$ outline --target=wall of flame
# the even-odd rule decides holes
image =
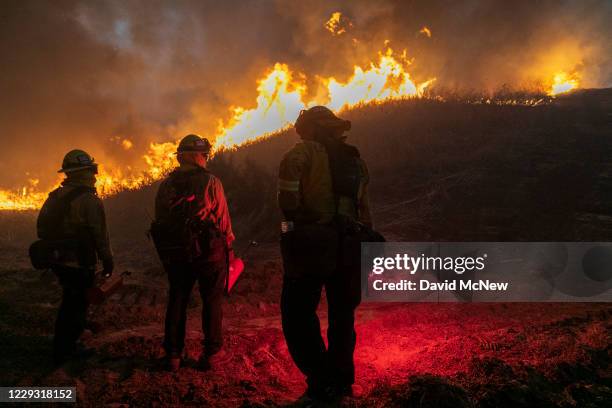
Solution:
[[[422,97],[426,89],[435,79],[433,78],[421,83],[415,83],[408,72],[405,61],[394,55],[392,48],[387,48],[384,52],[380,52],[377,60],[372,62],[367,67],[354,66],[352,75],[345,83],[332,77],[319,79],[326,89],[327,96],[323,98],[306,100],[306,86],[303,74],[297,77],[287,64],[276,63],[257,83],[257,95],[255,108],[231,107],[232,116],[226,123],[220,122],[214,138],[214,152],[236,148],[269,136],[292,125],[301,110],[316,105],[323,104],[338,112],[363,104],[377,103],[406,98]],[[143,170],[137,173],[120,167],[107,167],[101,162],[96,186],[100,195],[106,197],[121,191],[136,189],[160,179],[176,166],[175,155],[178,140],[174,142],[151,143],[148,151],[142,158]],[[37,190],[37,180],[31,180],[27,186],[14,190],[0,190],[0,210],[27,210],[40,208],[49,192]],[[128,139],[121,142],[126,150],[132,147]]]

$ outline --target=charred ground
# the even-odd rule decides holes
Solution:
[[[52,275],[31,271],[26,258],[26,246],[34,237],[35,213],[0,213],[0,344],[4,353],[0,363],[0,385],[77,384],[81,405],[118,404],[140,405],[205,404],[216,406],[284,406],[297,399],[303,390],[302,379],[289,358],[281,332],[278,306],[281,278],[280,257],[276,246],[278,213],[275,202],[276,168],[281,154],[296,141],[296,135],[291,130],[265,141],[217,157],[210,168],[222,178],[231,203],[239,250],[252,238],[262,243],[247,255],[247,269],[226,305],[226,340],[233,357],[227,365],[206,375],[188,367],[175,376],[161,371],[158,364],[166,289],[165,275],[146,236],[156,186],[121,194],[105,202],[119,270],[133,271],[124,288],[104,305],[91,309],[91,342],[100,351],[90,362],[53,369],[48,361],[53,320],[61,292]],[[610,90],[571,95],[542,106],[506,106],[418,100],[363,107],[345,114],[353,123],[350,141],[358,146],[369,165],[372,178],[372,205],[375,223],[390,241],[506,241],[609,241],[612,232],[612,124]],[[355,406],[603,406],[612,398],[611,347],[612,307],[605,304],[365,304],[358,311],[357,388],[361,396],[354,401]],[[188,353],[195,359],[199,348],[199,302],[194,296],[188,329]]]

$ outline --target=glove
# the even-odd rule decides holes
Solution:
[[[113,275],[112,274],[114,269],[114,264],[113,259],[108,259],[103,261],[103,275],[106,279]]]

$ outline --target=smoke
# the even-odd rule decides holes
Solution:
[[[65,0],[51,1],[4,1],[0,13],[0,96],[3,100],[0,109],[0,187],[20,186],[28,178],[41,178],[41,185],[51,185],[64,152],[76,147],[90,151],[101,163],[124,168],[137,167],[151,142],[173,141],[189,131],[212,137],[220,120],[229,119],[231,106],[253,106],[256,95],[255,82],[274,62],[286,62],[294,71],[305,73],[310,96],[322,93],[317,76],[345,79],[351,75],[354,64],[366,65],[387,43],[398,52],[406,48],[408,58],[414,58],[409,72],[419,81],[435,77],[437,86],[462,90],[493,90],[502,86],[530,87],[559,70],[580,72],[583,87],[604,87],[612,85],[610,3],[606,1],[500,1],[323,1],[305,2],[283,1],[82,1]],[[343,14],[344,31],[336,36],[325,28],[325,23],[337,10]],[[423,34],[423,26],[431,30],[431,37]]]

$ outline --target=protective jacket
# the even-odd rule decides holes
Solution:
[[[52,240],[68,238],[78,238],[80,231],[86,230],[94,245],[98,257],[105,263],[112,263],[113,256],[109,240],[104,207],[102,201],[97,195],[90,180],[68,179],[63,182],[62,186],[50,193],[40,212],[37,225],[38,238],[46,240]],[[56,228],[50,230],[50,223],[45,220],[57,216],[51,213],[57,201],[65,198],[67,194],[76,189],[81,189],[86,186],[83,192],[70,202],[69,208],[62,221]],[[62,263],[68,266],[78,266],[77,254],[66,254]]]
[[[212,222],[220,232],[226,236],[228,248],[235,239],[232,229],[230,214],[223,187],[221,181],[215,176],[209,172],[194,165],[189,163],[182,163],[175,171],[176,176],[187,172],[193,172],[196,176],[191,178],[193,195],[189,197],[178,197],[176,189],[173,184],[173,177],[172,175],[163,181],[160,186],[156,197],[155,206],[155,218],[158,220],[166,219],[169,215],[172,207],[181,203],[181,200],[196,200],[194,216],[204,221]]]
[[[278,185],[278,195],[279,205],[284,214],[286,219],[300,222],[326,224],[332,221],[336,213],[360,222],[371,227],[372,222],[370,212],[368,190],[369,177],[367,167],[364,161],[359,159],[361,170],[361,179],[357,201],[348,197],[338,196],[334,194],[332,179],[327,151],[321,143],[311,140],[304,140],[296,145],[284,155],[280,165]]]

